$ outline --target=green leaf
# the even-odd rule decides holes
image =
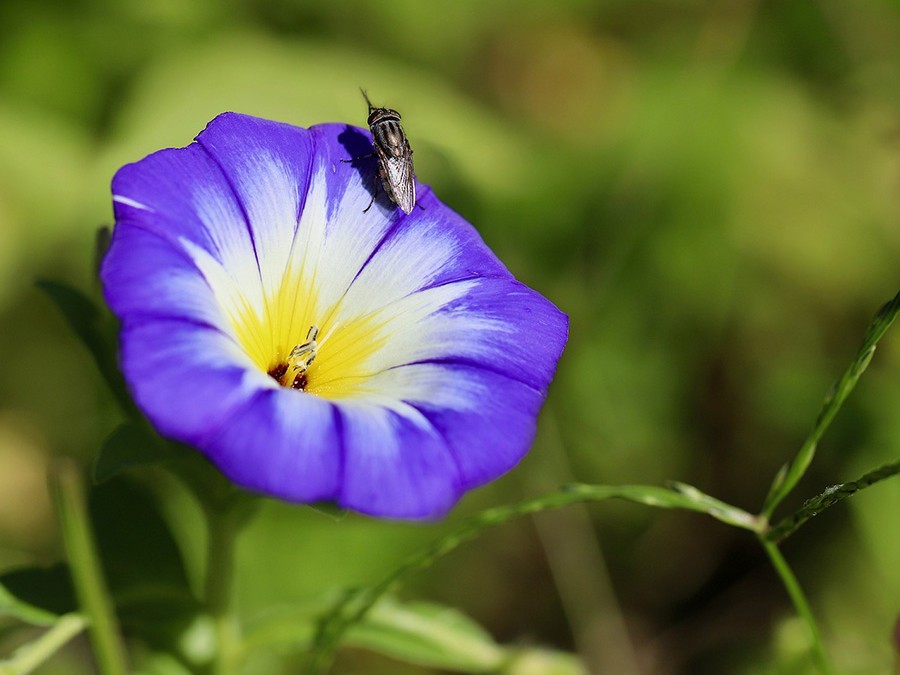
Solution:
[[[694,508],[707,514],[716,519],[728,524],[757,532],[761,532],[765,526],[765,521],[743,510],[733,506],[704,493],[695,487],[684,483],[672,482],[671,487],[678,492],[680,496],[685,498],[693,503],[694,507],[682,506],[680,508]]]
[[[19,569],[7,572],[0,577],[0,615],[11,616],[31,624],[47,626],[53,624],[61,615],[75,611],[77,604],[67,566],[62,563],[48,567],[33,567]]]
[[[806,522],[828,508],[855,494],[861,490],[869,487],[880,481],[900,473],[900,461],[877,468],[865,474],[857,480],[833,485],[828,487],[820,494],[807,500],[799,510],[778,522],[765,535],[766,541],[779,542],[791,535]]]
[[[541,649],[529,649],[520,651],[515,657],[501,672],[507,675],[588,675],[588,671],[581,660],[575,655],[563,652]]]
[[[266,651],[286,645],[298,650],[308,650],[315,635],[317,621],[339,601],[340,596],[334,592],[329,592],[320,596],[301,602],[294,602],[287,606],[271,607],[258,616],[252,618],[248,621],[242,646],[243,650],[247,654],[257,651]]]
[[[99,276],[100,269],[102,262],[111,243],[112,231],[109,226],[103,226],[98,228],[95,234],[95,240],[93,266],[95,273]]]
[[[611,486],[578,484],[567,486],[565,490],[579,494],[592,500],[601,500],[611,498],[617,498],[659,508],[689,510],[704,513],[727,524],[753,531],[760,531],[762,524],[756,516],[708,495],[694,487],[683,483],[671,482],[671,488],[664,488],[653,486]]]
[[[193,675],[194,671],[171,654],[163,652],[153,652],[149,653],[138,655],[139,662],[135,666],[133,675]]]
[[[333,502],[316,502],[314,503],[306,504],[307,507],[320,514],[327,516],[337,522],[341,521],[347,516],[348,512],[346,509],[343,509]]]
[[[94,488],[89,497],[89,510],[108,585],[115,597],[127,596],[132,597],[148,587],[164,587],[176,589],[190,589],[180,550],[152,495],[137,482],[121,475]]]
[[[32,672],[54,654],[76,635],[85,629],[86,621],[81,615],[72,613],[62,616],[53,622],[50,628],[39,637],[17,648],[8,659],[0,661],[0,675],[25,675]]]
[[[508,657],[504,649],[496,644],[491,636],[472,620],[456,610],[442,605],[421,602],[402,604],[390,599],[384,599],[374,606],[363,622],[353,627],[347,634],[347,643],[367,648],[403,661],[438,668],[450,669],[470,673],[496,672]]]
[[[364,617],[346,632],[344,644],[371,650],[404,662],[435,668],[471,673],[506,673],[510,675],[526,675],[532,673],[564,675],[585,675],[586,671],[578,658],[571,654],[536,648],[509,647],[500,645],[477,623],[457,610],[440,604],[423,602],[402,603],[391,596],[379,600]],[[315,634],[316,620],[336,602],[334,594],[330,593],[311,601],[267,612],[252,623],[247,631],[243,647],[245,654],[256,651],[270,651],[286,645],[296,650],[307,650]]]
[[[130,634],[139,635],[142,641],[148,645],[165,651],[183,651],[182,639],[203,614],[203,606],[187,588],[144,584],[128,593],[120,592],[117,598],[117,616],[124,630]]]
[[[157,436],[143,421],[128,421],[116,428],[103,443],[93,465],[93,478],[96,483],[102,483],[124,471],[134,467],[183,458],[185,453]]]
[[[96,484],[101,484],[132,468],[162,463],[166,463],[166,469],[182,481],[201,503],[216,510],[233,510],[240,501],[245,516],[250,517],[261,500],[258,496],[244,491],[234,485],[206,458],[193,448],[160,437],[142,416],[123,423],[108,436],[96,457],[93,468],[93,478]],[[337,519],[343,516],[334,507],[330,512],[328,504],[315,505],[318,510]]]
[[[118,369],[116,357],[115,337],[107,314],[103,311],[89,298],[80,291],[62,283],[48,280],[39,280],[36,285],[56,306],[70,327],[92,356],[101,374],[116,397],[129,412],[134,409],[123,379]]]
[[[892,324],[900,310],[900,292],[893,299],[881,307],[867,330],[862,343],[854,359],[841,377],[829,389],[812,430],[790,464],[776,475],[765,501],[762,514],[769,519],[779,504],[794,488],[803,476],[814,458],[819,441],[856,385],[859,379],[870,363],[878,343]]]
[[[732,506],[708,496],[689,486],[680,485],[678,490],[654,486],[632,485],[619,486],[574,484],[557,491],[511,505],[490,509],[464,522],[460,526],[414,556],[377,584],[350,592],[321,620],[306,672],[315,673],[324,671],[347,630],[360,623],[373,606],[386,594],[397,590],[408,578],[432,565],[435,561],[488,529],[518,517],[579,502],[600,501],[611,499],[621,499],[659,508],[683,509],[705,513],[728,524],[759,532],[764,522]]]

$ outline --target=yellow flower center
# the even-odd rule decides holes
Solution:
[[[246,352],[259,369],[274,378],[283,386],[298,389],[330,399],[335,399],[358,395],[365,391],[365,383],[374,373],[371,368],[370,357],[384,345],[386,338],[376,312],[361,317],[339,318],[338,306],[322,308],[315,292],[295,278],[285,278],[279,290],[267,300],[263,315],[248,306],[237,316],[232,318],[238,339]]]

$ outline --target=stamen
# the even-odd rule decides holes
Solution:
[[[305,342],[299,344],[292,349],[287,359],[287,363],[291,370],[297,371],[300,376],[305,373],[317,356],[317,344],[316,340],[319,330],[317,326],[313,325],[309,330]]]

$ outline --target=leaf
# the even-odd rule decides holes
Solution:
[[[192,670],[170,653],[162,652],[152,652],[138,655],[139,663],[136,664],[133,675],[192,675]]]
[[[0,615],[11,616],[34,625],[50,626],[62,615],[75,611],[77,607],[74,591],[67,566],[61,563],[48,567],[32,567],[19,569],[7,572],[0,577]]]
[[[113,595],[133,597],[143,589],[157,587],[177,589],[190,589],[180,550],[153,497],[138,483],[121,475],[115,479],[106,482],[90,491],[89,509],[106,578]]]
[[[129,412],[134,409],[117,365],[115,339],[105,313],[89,298],[80,291],[62,283],[49,280],[39,280],[36,285],[56,306],[72,330],[92,355],[101,374],[116,397]]]
[[[514,660],[507,665],[501,672],[507,675],[589,675],[582,661],[575,655],[563,652],[540,649],[527,649],[517,654]]]
[[[109,226],[100,226],[95,233],[95,240],[93,264],[93,271],[99,276],[102,261],[106,254],[111,243],[112,231]]]
[[[159,509],[156,498],[139,483],[121,474],[95,487],[90,494],[88,507],[105,579],[115,604],[117,617],[124,631],[138,635],[150,646],[173,652],[179,648],[179,638],[201,612],[200,604],[192,592],[180,548]]]
[[[166,469],[181,480],[201,503],[216,510],[233,510],[239,501],[247,518],[262,500],[256,495],[243,491],[226,478],[211,462],[195,449],[160,437],[144,418],[140,417],[123,423],[108,436],[96,457],[93,468],[93,479],[96,484],[101,484],[132,468],[166,462]],[[342,517],[335,507],[329,513],[328,505],[323,503],[316,509],[336,519]]]
[[[157,436],[143,421],[128,421],[116,428],[103,443],[93,465],[93,478],[96,483],[102,483],[124,471],[139,466],[181,458],[185,454]]]
[[[476,623],[455,609],[436,604],[420,602],[402,604],[390,599],[384,599],[374,606],[363,622],[353,627],[347,634],[347,643],[367,648],[403,661],[439,668],[443,668],[472,673],[495,672],[507,658],[504,649],[495,643],[492,637]]]
[[[765,535],[766,541],[780,542],[792,534],[806,522],[817,515],[822,511],[838,503],[864,489],[876,483],[900,473],[900,461],[877,468],[867,473],[855,481],[850,481],[830,486],[818,495],[807,500],[799,510],[783,519],[773,526]]]
[[[757,532],[761,532],[766,522],[743,510],[721,501],[701,491],[695,487],[684,483],[672,482],[670,486],[682,496],[694,504],[697,510],[701,511],[727,524]],[[681,504],[680,508],[692,508]]]
[[[24,675],[32,672],[49,658],[86,627],[86,622],[82,615],[72,613],[60,617],[54,621],[49,629],[37,638],[17,648],[8,659],[0,661],[0,675]]]
[[[124,630],[129,633],[140,636],[141,640],[152,647],[171,651],[184,649],[182,637],[187,634],[189,629],[203,615],[203,606],[188,589],[168,586],[143,585],[135,592],[127,594],[121,592],[118,597],[117,615]]]
[[[411,576],[428,568],[437,560],[488,529],[518,517],[575,503],[613,499],[621,499],[659,508],[688,510],[702,512],[729,524],[758,532],[763,522],[737,508],[715,499],[690,486],[680,485],[678,490],[656,486],[628,485],[623,486],[574,484],[560,490],[514,504],[490,509],[471,518],[412,557],[377,584],[347,593],[321,621],[305,672],[313,673],[324,672],[346,631],[359,623],[384,595],[397,589]]]
[[[421,602],[402,603],[391,596],[379,600],[360,622],[348,630],[343,644],[371,650],[404,662],[435,668],[471,673],[506,673],[510,675],[526,675],[530,673],[565,675],[586,675],[580,659],[571,654],[536,648],[509,647],[497,644],[490,634],[474,621],[456,609],[435,603]],[[244,644],[245,653],[258,650],[269,651],[285,644],[300,651],[308,649],[315,633],[315,620],[335,602],[334,593],[329,593],[311,601],[268,612],[254,622],[248,630]]]
[[[779,504],[796,486],[814,459],[818,443],[864,372],[872,359],[878,343],[890,327],[900,311],[900,292],[893,299],[881,307],[867,330],[856,356],[842,376],[832,385],[827,394],[813,428],[794,458],[786,468],[782,468],[776,476],[766,498],[762,512],[766,518],[770,518]]]
[[[317,502],[304,505],[320,514],[328,517],[338,522],[342,521],[347,516],[348,512],[346,509],[343,509],[333,502]]]

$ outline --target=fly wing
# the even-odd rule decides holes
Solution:
[[[411,213],[416,204],[415,177],[411,153],[387,157],[384,166],[386,174],[386,186],[394,202],[407,214]]]

